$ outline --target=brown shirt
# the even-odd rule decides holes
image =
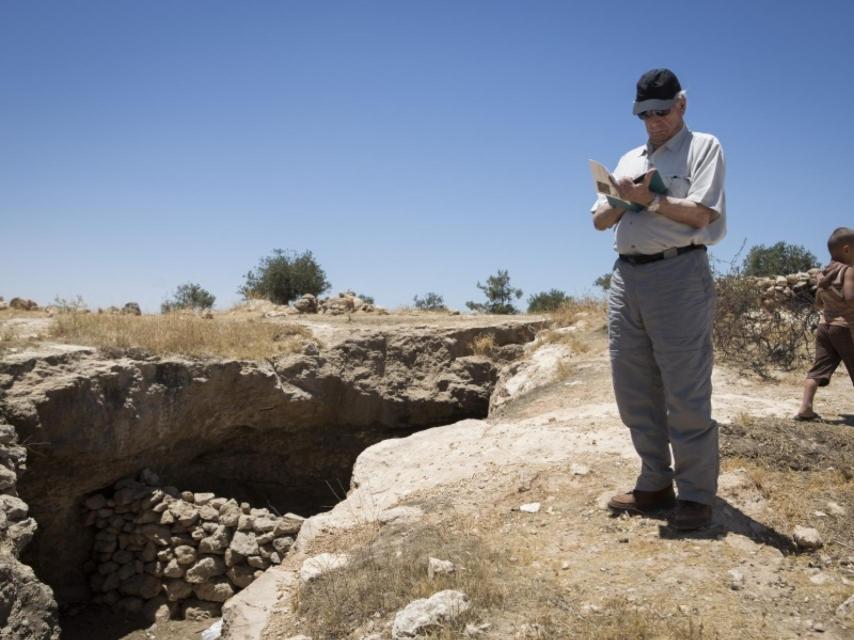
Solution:
[[[854,328],[854,301],[845,301],[842,292],[842,284],[846,273],[851,267],[846,266],[840,270],[832,283],[826,288],[819,288],[816,295],[818,306],[823,309],[823,323],[830,325]],[[825,272],[830,268],[826,267]]]

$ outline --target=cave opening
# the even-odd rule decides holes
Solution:
[[[53,591],[60,608],[60,624],[65,640],[115,640],[152,624],[158,607],[167,606],[170,618],[195,620],[197,627],[218,616],[222,599],[239,591],[272,562],[281,562],[297,532],[284,527],[288,535],[274,536],[278,529],[248,531],[261,542],[257,556],[236,553],[229,546],[236,533],[246,528],[243,523],[216,515],[206,516],[196,497],[202,496],[220,512],[228,505],[239,507],[244,517],[276,520],[292,513],[305,518],[330,509],[346,495],[356,457],[367,447],[386,438],[407,436],[419,429],[397,428],[313,427],[301,430],[261,430],[247,425],[227,429],[223,438],[202,443],[195,439],[182,440],[135,455],[132,459],[106,460],[89,457],[58,458],[46,453],[30,457],[29,469],[17,486],[40,529],[21,557]],[[215,565],[203,583],[184,585],[196,565],[208,560]],[[170,513],[188,509],[187,500],[202,515],[188,527],[181,526]],[[186,546],[193,549],[193,562],[175,566],[182,551],[187,556]],[[143,468],[158,480],[149,487],[139,477]],[[171,502],[167,510],[149,495]]]

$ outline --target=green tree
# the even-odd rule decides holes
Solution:
[[[820,266],[816,256],[802,246],[789,244],[782,241],[770,246],[759,245],[753,246],[743,260],[742,271],[744,275],[753,276],[760,276],[783,275],[805,271]]]
[[[571,299],[565,292],[556,289],[552,289],[547,292],[542,292],[529,296],[528,301],[528,306],[527,311],[530,313],[539,313],[555,311],[563,304]]]
[[[213,305],[215,301],[215,296],[196,283],[188,283],[178,286],[171,299],[166,301],[161,304],[161,313],[167,313],[171,311],[186,309],[199,310],[210,309]]]
[[[606,292],[610,289],[612,276],[611,272],[608,272],[599,277],[594,281],[594,285],[602,288]]]
[[[472,301],[466,302],[466,306],[473,311],[496,314],[514,314],[519,312],[512,304],[513,299],[521,298],[523,294],[522,289],[513,289],[510,285],[510,277],[508,271],[499,269],[497,274],[488,277],[485,286],[478,281],[476,286],[483,291],[486,298],[486,303],[479,303]]]
[[[326,275],[310,251],[299,253],[274,249],[273,255],[262,258],[255,271],[249,271],[245,276],[245,283],[237,291],[246,298],[263,298],[278,304],[285,304],[307,293],[317,296],[329,289],[331,285],[326,279]]]
[[[423,299],[416,295],[414,297],[414,304],[417,309],[428,311],[442,311],[447,309],[442,296],[433,292],[428,292]]]

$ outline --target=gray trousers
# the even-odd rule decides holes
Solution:
[[[680,499],[711,504],[716,493],[719,468],[718,428],[711,418],[711,376],[713,364],[712,329],[715,294],[706,251],[694,250],[676,257],[636,266],[620,260],[615,263],[608,300],[609,344],[614,388],[621,419],[630,430],[634,446],[643,464],[635,488],[641,490],[658,490],[671,484],[675,478]]]

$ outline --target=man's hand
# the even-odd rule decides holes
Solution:
[[[655,172],[654,168],[643,175],[643,179],[637,184],[633,179],[626,177],[619,178],[616,182],[616,186],[622,198],[626,200],[646,206],[652,202],[654,195],[649,189],[650,182]]]

